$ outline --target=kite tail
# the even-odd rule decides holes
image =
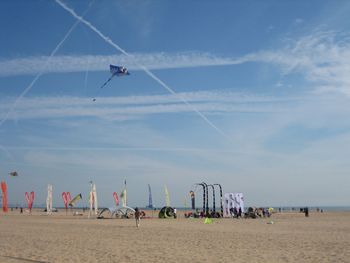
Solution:
[[[93,99],[91,100],[96,101],[96,98],[100,93],[102,89],[103,88],[110,82],[115,75],[112,75],[107,81],[102,84],[100,88],[96,94],[93,98]]]

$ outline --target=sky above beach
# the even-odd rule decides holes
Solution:
[[[221,183],[225,192],[243,192],[248,205],[268,206],[273,205],[349,205],[350,165],[350,28],[350,2],[345,0],[329,1],[131,1],[16,1],[0,1],[0,179],[7,181],[10,204],[25,204],[24,192],[35,190],[37,206],[45,203],[47,183],[53,184],[54,206],[62,206],[61,192],[82,193],[86,205],[90,181],[95,181],[100,204],[104,206],[113,206],[113,191],[120,193],[126,179],[128,192],[128,204],[132,206],[144,206],[148,204],[148,184],[152,186],[154,206],[165,205],[164,184],[168,187],[172,206],[183,206],[190,203],[188,192],[194,189],[198,195],[197,203],[200,207],[201,189],[193,185],[200,182]],[[98,88],[110,77],[109,64],[126,66],[132,75],[124,77],[116,77],[103,89]],[[18,171],[18,178],[7,174],[12,171]]]

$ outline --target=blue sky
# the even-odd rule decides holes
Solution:
[[[96,183],[100,203],[105,206],[113,205],[112,192],[122,190],[124,179],[127,179],[129,204],[141,206],[148,204],[147,183],[152,185],[154,203],[158,206],[165,204],[164,185],[168,186],[173,206],[183,206],[184,199],[197,182],[222,183],[225,192],[244,192],[247,205],[349,205],[350,165],[348,161],[350,137],[350,40],[349,1],[104,1],[0,1],[1,42],[0,46],[0,177],[8,183],[10,203],[24,204],[24,192],[33,190],[37,193],[36,204],[45,204],[47,183],[53,184],[54,204],[61,207],[60,192],[67,191],[87,197],[90,179]],[[99,87],[109,76],[109,64],[125,65],[132,74],[127,77],[114,78],[107,87],[99,91]],[[10,178],[8,172],[18,170],[19,177]],[[96,103],[90,100],[97,95]]]

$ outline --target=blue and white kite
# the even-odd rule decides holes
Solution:
[[[130,74],[126,68],[122,66],[110,65],[110,73],[112,74],[110,78],[104,83],[103,84],[100,88],[101,89],[106,86],[109,81],[111,81],[114,76],[119,76],[119,77],[123,76],[130,75]],[[93,101],[96,101],[96,98],[93,98]]]

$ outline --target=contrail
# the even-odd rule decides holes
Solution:
[[[245,152],[232,150],[228,150],[211,148],[173,148],[151,147],[51,147],[29,146],[9,146],[8,149],[14,150],[36,150],[41,151],[39,150],[46,151],[115,151],[119,152],[128,151],[133,151],[137,152],[138,151],[142,152],[143,151],[166,152],[205,152],[222,153],[226,153],[245,154]]]
[[[3,123],[7,120],[9,116],[14,110],[19,102],[32,88],[37,81],[44,73],[44,71],[40,71],[34,78],[29,85],[17,98],[6,114],[4,118],[2,119],[0,123],[0,127],[1,127]],[[45,67],[44,68],[49,64],[50,60],[57,52],[65,41],[80,22],[81,21],[77,20],[68,31],[63,38],[58,44],[47,59],[45,63]],[[85,15],[88,10],[89,10],[91,6],[91,2],[87,9],[84,13],[83,15]]]
[[[67,6],[67,5],[59,0],[55,0],[61,7],[67,11],[80,22],[83,23],[96,33],[106,42],[125,55],[133,59],[136,65],[141,68],[144,72],[156,81],[168,91],[175,96],[181,101],[188,106],[204,120],[208,124],[213,128],[219,133],[231,141],[231,138],[227,135],[220,129],[216,126],[202,113],[192,105],[184,98],[179,95],[170,87],[155,75],[143,65],[138,62],[134,57],[118,45],[112,41],[109,37],[106,36],[99,30],[89,22],[82,17],[75,13],[75,11]]]

